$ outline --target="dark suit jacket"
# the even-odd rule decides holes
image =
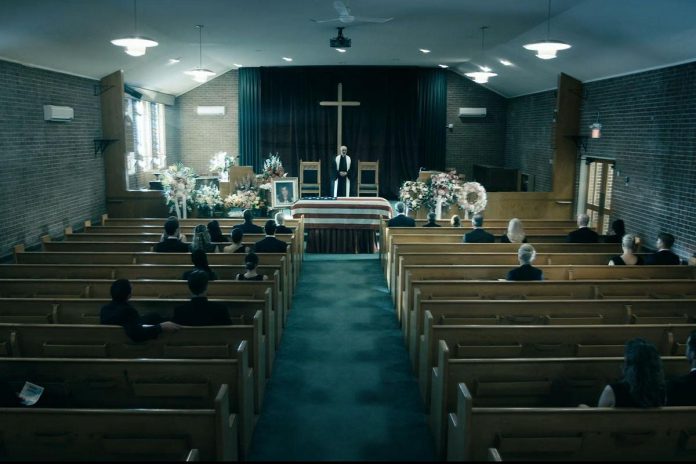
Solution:
[[[439,224],[435,223],[427,223],[422,226],[424,227],[442,227]]]
[[[284,225],[278,225],[276,229],[276,234],[292,234],[293,232],[294,231],[290,228]]]
[[[255,234],[264,233],[264,229],[261,227],[257,225],[252,222],[244,222],[244,223],[234,226],[232,229],[237,228],[241,229],[244,234]]]
[[[224,325],[230,325],[232,324],[227,307],[219,303],[213,302],[209,302],[206,297],[193,297],[189,302],[174,309],[174,314],[172,321],[180,325],[193,326]]]
[[[646,258],[646,264],[651,265],[680,265],[681,263],[680,257],[669,250],[661,250],[651,255]]]
[[[483,229],[479,228],[465,234],[463,238],[464,243],[495,243],[495,236],[487,232]]]
[[[543,280],[543,273],[540,269],[536,268],[529,264],[525,264],[508,272],[506,280],[511,281],[538,281]]]
[[[594,231],[588,227],[583,227],[569,233],[566,239],[566,243],[599,243],[599,235]]]
[[[153,248],[155,252],[168,252],[185,253],[190,252],[190,248],[189,244],[182,242],[178,239],[174,238],[166,238],[166,239],[156,244]]]
[[[255,243],[254,248],[255,253],[285,253],[287,248],[287,243],[276,238],[272,236],[268,236],[263,239]]]
[[[150,327],[143,327],[144,322],[140,316],[137,310],[128,303],[123,303],[111,302],[102,307],[100,313],[100,324],[107,325],[119,325],[123,327],[128,337],[135,342],[141,342],[150,339],[155,339],[162,331],[160,325],[154,325]]]
[[[696,406],[696,371],[693,371],[688,374],[667,382],[667,401],[666,406]]]
[[[387,223],[387,227],[415,227],[415,220],[409,217],[404,214],[400,214],[390,219]]]

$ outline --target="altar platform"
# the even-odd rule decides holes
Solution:
[[[306,253],[373,253],[377,251],[377,233],[379,229],[381,220],[390,218],[392,214],[392,208],[390,202],[383,198],[365,197],[347,197],[343,198],[323,197],[321,198],[306,198],[299,200],[292,206],[291,211],[293,218],[298,218],[303,215],[305,219],[305,230],[308,234]]]

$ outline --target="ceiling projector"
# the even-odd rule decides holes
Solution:
[[[338,33],[337,37],[330,39],[330,47],[335,48],[347,48],[351,47],[351,39],[343,36],[343,27],[338,27]]]

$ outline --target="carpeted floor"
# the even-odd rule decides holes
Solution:
[[[274,367],[274,373],[268,384],[262,413],[256,426],[251,446],[250,460],[434,460],[434,449],[416,379],[412,374],[406,350],[382,272],[376,255],[307,255]]]

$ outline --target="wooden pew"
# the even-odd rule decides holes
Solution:
[[[610,266],[606,265],[592,266],[560,265],[542,265],[537,267],[544,272],[544,279],[548,281],[575,280],[633,280],[652,279],[675,280],[696,280],[696,267],[682,266]],[[410,291],[412,281],[437,280],[488,280],[495,281],[504,280],[508,272],[513,267],[502,265],[479,266],[459,265],[413,265],[403,267],[403,274],[396,281],[397,290],[396,311],[400,314],[404,304],[412,293]]]
[[[395,281],[395,275],[396,271],[394,263],[398,263],[398,258],[401,253],[412,253],[417,252],[434,254],[479,253],[517,253],[519,244],[503,244],[499,243],[487,244],[443,243],[400,243],[402,239],[409,237],[398,236],[393,241],[392,248],[387,257],[387,265],[385,269],[389,285]],[[556,253],[597,253],[617,255],[621,253],[620,245],[616,244],[579,244],[557,243],[534,243],[537,254]],[[574,262],[570,264],[584,264]],[[565,263],[552,263],[556,264],[567,264]]]
[[[425,313],[430,312],[434,325],[554,325],[631,324],[684,324],[696,322],[696,299],[655,300],[499,300],[422,300],[413,313],[408,333],[408,347],[414,369],[417,373],[421,338],[423,332]]]
[[[426,404],[430,404],[430,374],[437,361],[437,348],[440,340],[444,340],[450,349],[452,358],[540,358],[563,357],[600,357],[623,356],[624,344],[629,339],[641,337],[655,344],[661,355],[666,356],[684,355],[686,345],[682,344],[696,325],[691,324],[601,325],[569,325],[549,326],[520,325],[498,326],[455,325],[435,325],[431,313],[426,313],[425,328],[422,338],[419,365],[419,384]]]
[[[146,265],[76,264],[12,264],[8,265],[0,265],[0,279],[12,278],[17,279],[82,279],[86,280],[99,279],[109,279],[113,280],[123,278],[131,280],[173,280],[180,279],[184,272],[190,270],[192,266],[178,265]],[[284,304],[287,299],[286,289],[282,287],[283,279],[280,278],[282,270],[279,266],[259,266],[259,272],[266,275],[279,277],[277,292],[275,290],[269,303],[276,301],[284,303],[279,309],[269,304],[268,313],[264,313],[265,322],[264,333],[272,336],[268,339],[274,341],[273,350],[279,344],[282,333],[283,320],[286,309]],[[220,280],[234,280],[236,274],[244,272],[243,268],[235,266],[215,266],[213,269]]]
[[[262,327],[262,315],[258,311],[251,325],[200,327],[187,327],[175,333],[162,334],[156,339],[141,343],[132,342],[125,334],[122,328],[117,326],[87,325],[13,324],[0,324],[0,356],[17,357],[121,358],[125,359],[144,358],[187,359],[235,359],[237,348],[242,341],[247,341],[249,350],[249,366],[252,370],[254,378],[254,390],[255,412],[260,412],[266,380],[265,343]]]
[[[0,322],[4,323],[57,324],[75,324],[98,325],[100,321],[100,308],[109,302],[109,299],[53,298],[0,298]],[[244,299],[210,299],[227,306],[230,317],[235,325],[251,325],[257,312],[261,311],[263,319],[263,333],[266,344],[265,350],[266,356],[266,374],[269,378],[273,370],[276,346],[273,342],[276,338],[276,325],[273,319],[275,315],[270,305],[270,290],[269,297],[264,300]],[[129,300],[141,314],[156,313],[166,319],[171,319],[175,307],[183,304],[189,300],[181,299],[147,299],[138,298]]]
[[[2,434],[2,459],[7,460],[71,461],[86,460],[185,460],[195,448],[203,461],[236,461],[239,454],[236,444],[238,423],[236,415],[229,413],[228,387],[223,385],[215,398],[214,408],[208,409],[75,409],[53,408],[0,408],[0,430]]]
[[[456,411],[456,390],[459,383],[465,383],[473,397],[473,406],[478,407],[575,407],[580,404],[595,406],[605,385],[618,381],[621,376],[623,357],[609,358],[559,358],[537,359],[450,359],[449,347],[441,340],[438,352],[438,364],[432,370],[432,391],[430,409],[430,423],[440,458],[445,458],[447,414]],[[684,374],[687,364],[682,357],[663,357],[662,362],[666,377],[673,378]]]
[[[114,234],[112,233],[123,234],[156,233],[160,236],[163,232],[163,225],[123,225],[119,226],[105,225],[92,225],[90,221],[88,226],[86,223],[83,232],[93,234]],[[180,227],[180,233],[185,234],[189,240],[191,239],[194,233],[195,225],[185,225]],[[233,225],[221,225],[223,235],[229,238]],[[258,225],[263,227],[263,223]]]
[[[15,246],[15,263],[20,264],[85,264],[96,265],[101,264],[124,265],[132,264],[165,265],[191,265],[191,257],[189,253],[123,252],[102,252],[98,251],[86,252],[26,252],[23,245]],[[268,254],[264,253],[258,255],[262,266],[270,266],[281,265],[282,272],[281,281],[289,283],[283,286],[285,301],[283,307],[288,310],[294,290],[294,281],[292,277],[292,267],[286,254]],[[208,262],[213,267],[229,265],[244,266],[245,255],[230,253],[215,253],[208,255]]]
[[[669,460],[695,461],[696,453],[693,444],[693,428],[696,407],[677,407],[646,409],[620,408],[481,408],[472,406],[472,397],[465,384],[459,384],[457,391],[457,410],[448,416],[448,437],[447,460],[452,461],[472,460],[485,461],[489,448],[496,448],[503,460],[619,461],[628,460],[650,460],[662,462]]]
[[[20,391],[26,380],[46,388],[38,407],[121,409],[143,408],[148,409],[214,409],[216,395],[222,386],[227,385],[229,396],[229,412],[237,415],[239,436],[236,448],[240,451],[240,457],[244,457],[250,443],[254,425],[254,397],[253,372],[249,369],[247,341],[238,346],[235,359],[141,359],[137,360],[111,359],[31,358],[1,358],[3,378],[15,391]]]

